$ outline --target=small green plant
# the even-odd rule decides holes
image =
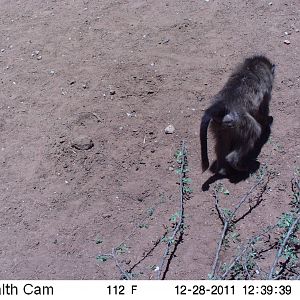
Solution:
[[[299,205],[299,191],[298,186],[295,190],[295,185],[300,182],[296,181],[292,183],[293,191],[291,203],[290,203],[292,207],[291,211],[283,213],[277,222],[277,226],[283,230],[282,234],[278,240],[278,245],[282,247],[282,252],[280,252],[280,256],[281,256],[286,260],[286,264],[285,268],[292,270],[297,264],[299,260],[298,253],[300,246],[300,241],[298,237],[300,229],[300,224],[298,221],[300,208]],[[292,231],[290,230],[294,223],[294,228]]]
[[[150,265],[149,268],[153,271],[158,267],[155,265]]]
[[[101,262],[106,262],[110,257],[107,255],[99,255],[95,257],[97,258],[96,259]]]
[[[128,246],[124,243],[122,243],[122,244],[118,246],[115,250],[117,255],[129,252],[129,250]]]
[[[282,214],[278,222],[277,223],[278,227],[280,228],[289,229],[289,228],[292,224],[294,221],[294,216],[292,212],[286,212]]]
[[[180,212],[177,212],[172,215],[171,216],[169,219],[169,221],[171,221],[173,223],[177,223],[177,222],[180,217]]]
[[[150,217],[154,214],[155,210],[154,208],[149,208],[147,211],[147,215]]]
[[[231,232],[229,235],[231,240],[235,243],[239,242],[241,241],[240,236],[240,234],[238,232],[234,231],[235,232]]]
[[[229,190],[225,187],[223,183],[220,182],[218,183],[214,186],[214,190],[219,193],[222,193],[227,196],[231,194],[230,193]]]
[[[175,155],[176,161],[179,165],[180,164],[182,163],[183,155],[184,154],[182,150],[176,150]]]
[[[222,208],[222,212],[225,219],[229,220],[233,215],[233,211],[229,209],[225,208]]]
[[[97,238],[95,242],[96,244],[100,244],[104,242],[103,241],[101,238]]]

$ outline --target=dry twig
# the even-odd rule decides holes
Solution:
[[[183,222],[184,199],[184,185],[183,180],[185,176],[184,169],[184,168],[186,164],[186,150],[185,141],[183,141],[181,150],[182,156],[180,172],[180,203],[179,216],[179,220],[171,236],[168,240],[166,249],[165,250],[162,258],[159,265],[157,267],[157,271],[156,278],[157,280],[161,279],[161,275],[163,267],[165,263],[166,259],[169,254],[171,248],[174,243],[174,240],[177,234],[180,230],[182,228]]]
[[[276,226],[277,225],[270,227],[269,227],[250,239],[245,245],[238,255],[232,260],[227,269],[220,277],[221,280],[224,280],[236,264],[244,255],[247,251],[255,242],[259,238],[265,234],[273,230]]]
[[[255,189],[262,181],[263,181],[264,177],[263,175],[251,188],[243,197],[235,207],[234,211],[228,216],[225,216],[220,207],[219,206],[219,199],[218,194],[216,191],[214,192],[215,202],[215,206],[219,216],[222,222],[223,226],[221,237],[218,244],[215,257],[214,262],[212,267],[211,278],[214,278],[218,264],[220,256],[221,249],[228,231],[233,222],[233,220],[238,210],[248,198],[249,196]]]
[[[271,269],[268,278],[269,280],[273,279],[273,275],[279,259],[281,256],[285,246],[290,237],[293,233],[296,226],[299,223],[300,219],[300,212],[299,212],[297,217],[290,227],[282,243],[280,248],[279,248],[277,252]]]
[[[118,260],[115,252],[115,248],[112,249],[111,257],[114,259],[115,263],[118,268],[120,272],[126,280],[131,280],[132,278],[131,274],[127,273],[129,272],[124,271]]]

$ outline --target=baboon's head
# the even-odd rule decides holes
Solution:
[[[273,84],[275,74],[275,70],[276,66],[269,59],[264,56],[255,56],[245,60],[245,62],[246,68],[252,72],[262,80],[262,81],[267,82],[271,85]]]

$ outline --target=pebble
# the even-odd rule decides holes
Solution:
[[[135,111],[131,111],[133,112],[126,113],[128,117],[136,117],[136,115]]]
[[[94,144],[91,138],[87,136],[80,136],[76,138],[75,138],[71,145],[74,148],[80,150],[87,150],[91,149],[94,145]]]
[[[285,41],[284,39],[284,43],[288,45],[291,43],[290,41],[286,39]]]
[[[174,133],[175,129],[175,127],[171,124],[169,125],[165,128],[165,132],[166,134],[170,134]]]
[[[161,44],[167,44],[170,40],[171,39],[167,38],[162,40],[158,43]]]
[[[103,214],[102,217],[105,218],[109,218],[113,215],[109,214]]]

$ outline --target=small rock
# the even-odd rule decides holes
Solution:
[[[1,49],[1,52],[4,52],[5,50],[6,49]]]
[[[166,134],[170,134],[174,133],[175,129],[175,127],[171,124],[169,125],[165,128],[165,132]]]
[[[167,169],[170,171],[174,171],[174,167],[171,166]]]
[[[292,43],[290,41],[286,39],[285,41],[284,39],[284,44],[290,45],[288,44]]]
[[[271,6],[271,5],[274,3],[270,2],[267,4]]]
[[[40,54],[38,57],[37,55],[37,60],[41,60],[42,58],[42,56]]]
[[[162,40],[158,43],[161,44],[166,44],[171,40],[168,38],[166,38]]]
[[[79,136],[73,141],[71,146],[76,149],[81,150],[87,150],[91,149],[94,145],[92,139],[86,136]]]
[[[296,32],[299,32],[299,29],[295,29]]]
[[[113,215],[109,214],[103,214],[102,217],[105,218],[109,218]]]
[[[115,93],[115,90],[110,90],[109,94],[110,92],[110,95],[115,95],[116,91]]]
[[[131,111],[133,112],[126,113],[128,117],[136,117],[136,112],[135,111]]]

